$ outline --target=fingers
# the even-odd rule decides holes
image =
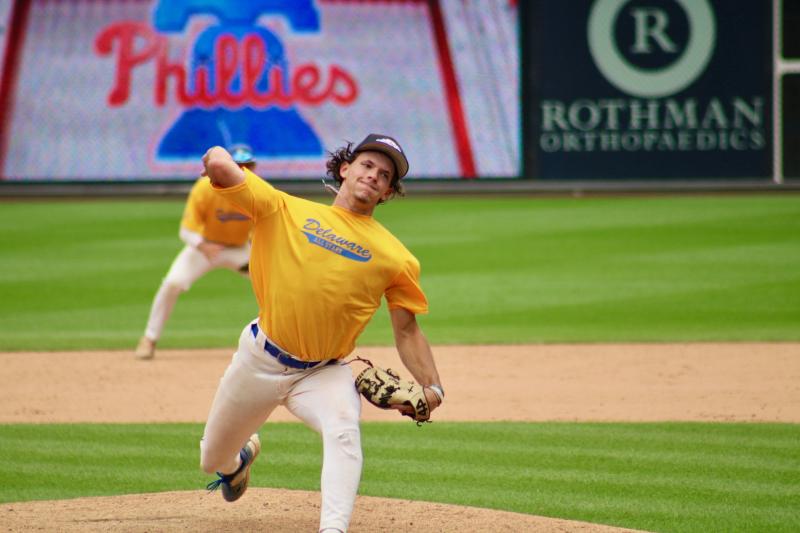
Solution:
[[[400,411],[403,415],[413,416],[415,413],[414,409],[410,406],[406,405],[392,405],[391,408]]]
[[[208,175],[208,166],[212,156],[215,152],[219,155],[223,153],[230,158],[230,154],[223,148],[219,146],[213,146],[207,150],[201,159],[203,164],[204,170],[202,176]]]
[[[214,148],[214,147],[208,149],[202,157],[202,162],[205,170],[203,174],[207,173],[207,167],[210,156],[211,153]]]

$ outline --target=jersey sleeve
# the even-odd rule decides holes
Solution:
[[[204,227],[205,196],[202,193],[202,178],[194,184],[191,190],[185,206],[181,222],[181,227],[202,235]]]
[[[389,310],[403,308],[415,314],[423,314],[428,312],[428,303],[425,295],[421,288],[419,281],[420,275],[420,265],[417,259],[412,256],[405,261],[403,267],[393,280],[385,293]]]
[[[283,193],[277,190],[270,184],[249,170],[244,168],[245,180],[241,183],[232,187],[222,188],[212,185],[214,191],[226,197],[236,207],[255,221],[276,212],[283,204]]]

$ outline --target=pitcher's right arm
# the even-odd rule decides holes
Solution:
[[[238,164],[234,162],[230,154],[223,148],[219,146],[214,146],[208,150],[202,159],[205,170],[205,174],[208,175],[213,185],[219,188],[228,188],[242,183],[245,179],[243,171]]]

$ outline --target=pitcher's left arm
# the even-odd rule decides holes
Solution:
[[[402,362],[417,382],[424,387],[425,396],[432,411],[443,402],[443,390],[430,345],[416,320],[416,316],[405,308],[395,308],[390,311],[396,346]]]

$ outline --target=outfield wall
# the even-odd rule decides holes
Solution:
[[[796,188],[792,178],[800,178],[800,133],[795,119],[800,82],[800,31],[800,5],[780,0],[634,0],[257,0],[16,0],[5,10],[0,88],[0,196],[51,189],[52,194],[179,192],[198,175],[200,157],[208,146],[246,144],[254,149],[261,174],[298,191],[314,190],[329,151],[370,131],[390,132],[403,143],[411,161],[411,189],[473,191],[772,189]]]

